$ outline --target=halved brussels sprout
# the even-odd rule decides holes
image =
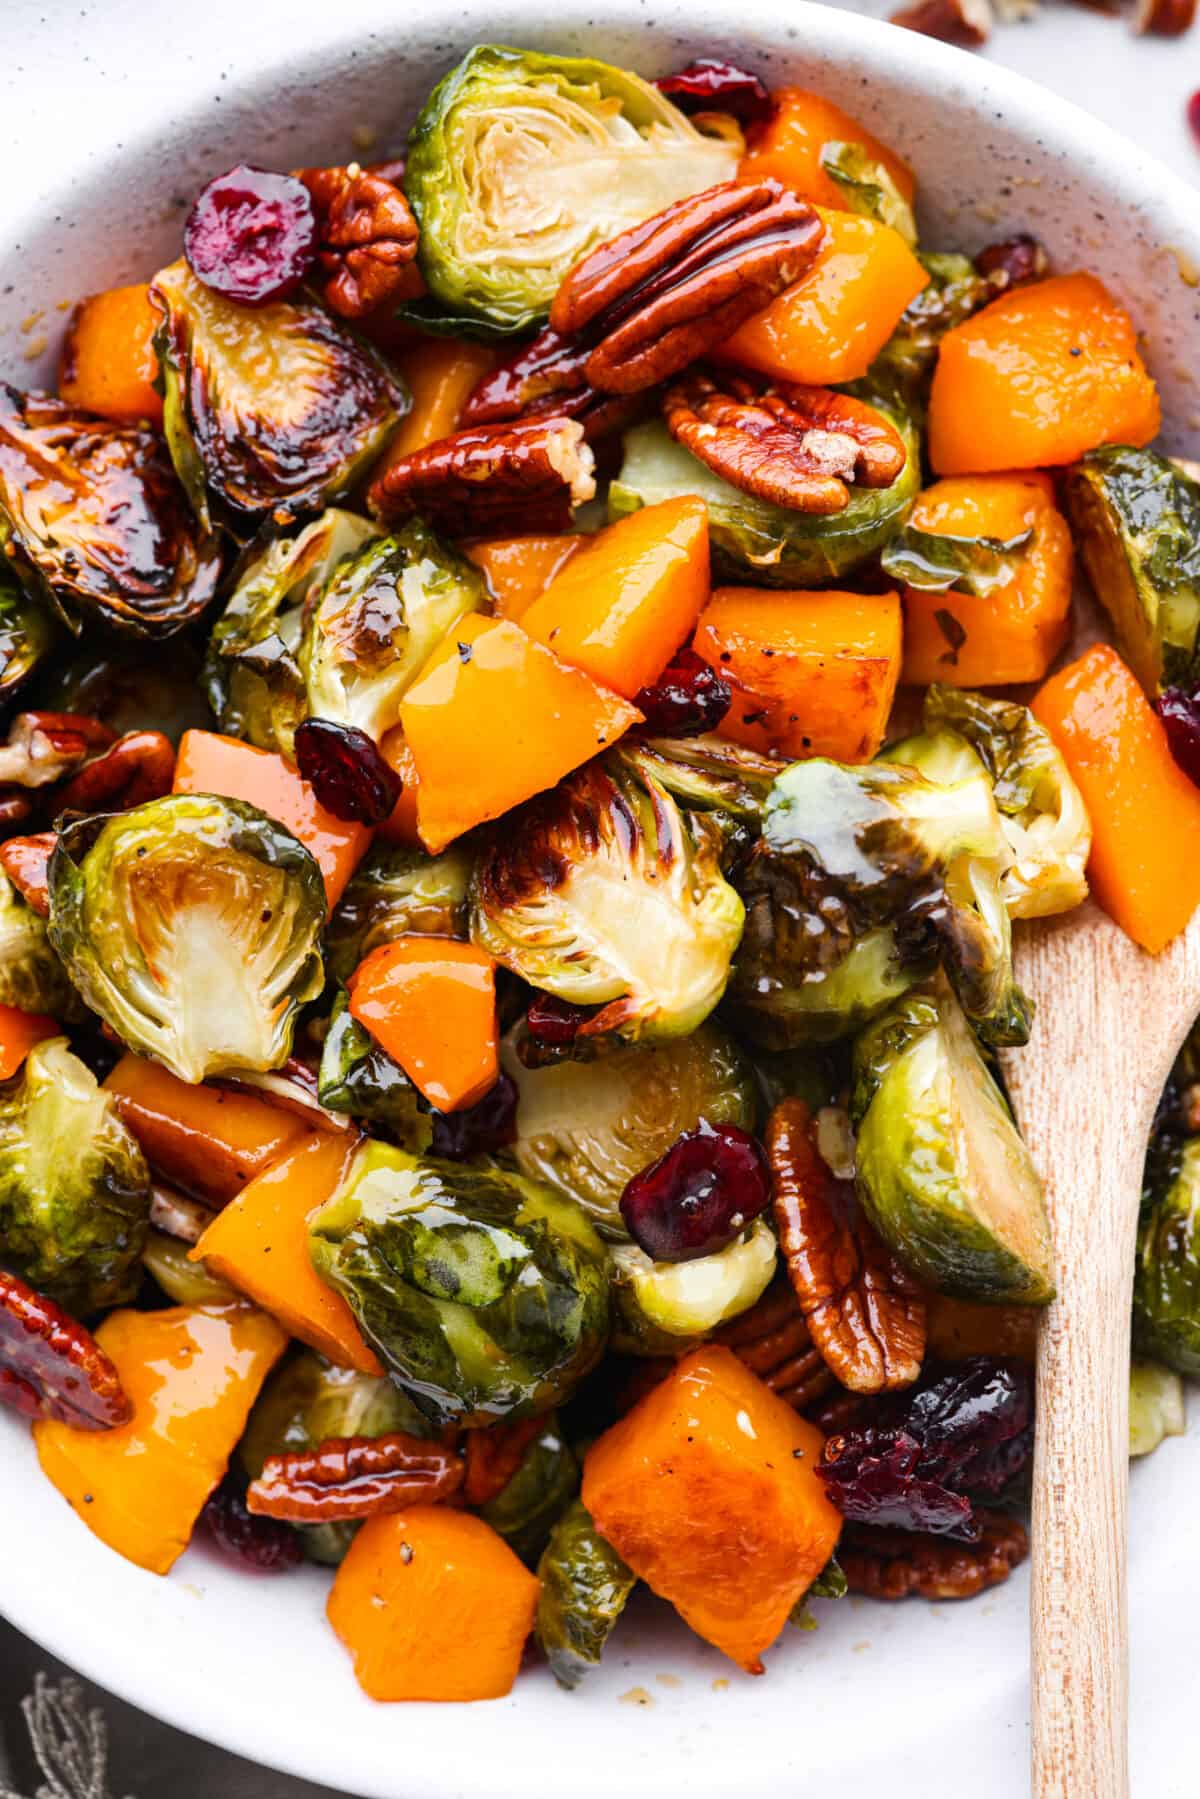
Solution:
[[[0,537],[18,578],[35,597],[47,600],[74,632],[91,622],[145,637],[167,637],[197,618],[214,596],[220,572],[220,551],[216,538],[198,535],[157,434],[143,427],[111,424],[43,394],[27,394],[0,382]]]
[[[502,1064],[518,1086],[517,1141],[508,1152],[523,1173],[579,1203],[604,1236],[624,1241],[628,1237],[618,1205],[627,1182],[666,1152],[683,1132],[695,1129],[702,1118],[712,1124],[731,1123],[752,1131],[758,1115],[753,1075],[734,1042],[710,1022],[687,1036],[658,1043],[617,1047],[592,1062],[566,1060],[535,1069],[523,1067],[511,1033],[502,1045]]]
[[[516,1471],[498,1496],[480,1509],[480,1514],[528,1565],[535,1566],[545,1547],[552,1528],[574,1497],[579,1487],[580,1470],[577,1458],[563,1436],[556,1417],[551,1414],[531,1444]]]
[[[689,738],[626,738],[614,754],[640,772],[652,778],[688,810],[723,812],[756,828],[761,822],[765,802],[781,767],[780,761],[717,735],[707,734]]]
[[[557,1522],[537,1569],[541,1587],[535,1623],[536,1638],[558,1683],[573,1690],[590,1670],[599,1664],[605,1645],[637,1580],[635,1575],[613,1547],[602,1538],[582,1501],[578,1499]]]
[[[405,1149],[418,1154],[428,1148],[432,1137],[432,1113],[411,1081],[401,1068],[350,1013],[347,994],[343,989],[337,995],[324,1042],[318,1078],[318,1099],[327,1109],[384,1127]]]
[[[703,1337],[750,1308],[769,1286],[777,1267],[777,1240],[769,1225],[760,1217],[737,1240],[720,1251],[685,1262],[655,1262],[633,1243],[614,1245],[609,1252],[614,1269],[615,1347],[632,1354],[657,1355],[680,1352],[690,1341]]]
[[[208,1271],[204,1263],[190,1260],[188,1242],[153,1227],[149,1232],[142,1253],[142,1262],[169,1300],[175,1304],[196,1307],[220,1307],[239,1303],[239,1294],[226,1283]]]
[[[905,525],[884,548],[879,561],[884,573],[895,582],[919,591],[943,593],[951,590],[984,599],[1017,578],[1022,560],[1035,535],[1031,527],[1004,541],[986,536],[964,537],[921,530],[913,525]]]
[[[911,203],[904,198],[885,163],[875,158],[863,144],[830,140],[821,147],[820,166],[839,189],[845,210],[871,218],[894,229],[912,249],[918,242],[915,217]]]
[[[212,507],[219,508],[231,525],[242,529],[267,512],[315,510],[349,491],[369,467],[408,408],[408,392],[371,349],[313,301],[280,301],[251,309],[226,299],[198,280],[182,258],[156,274],[149,292],[163,319],[154,339],[164,383],[164,431],[173,462],[197,516],[207,527]]]
[[[637,425],[625,434],[622,468],[609,490],[609,512],[614,518],[670,498],[694,494],[706,501],[716,571],[767,586],[810,587],[836,583],[876,555],[907,517],[920,487],[920,461],[917,435],[902,410],[872,394],[863,394],[901,432],[909,452],[905,467],[887,489],[852,488],[849,504],[839,513],[820,515],[789,510],[765,502],[728,484],[673,440],[660,420]]]
[[[441,307],[463,322],[506,334],[542,323],[565,274],[585,253],[677,200],[733,178],[742,147],[739,134],[706,135],[653,86],[631,72],[588,58],[553,56],[496,46],[478,46],[435,87],[410,134],[404,187],[420,226],[419,262],[428,288]]]
[[[17,1075],[0,1085],[0,1264],[79,1317],[127,1301],[136,1293],[150,1215],[150,1175],[140,1148],[120,1118],[114,1101],[61,1037],[36,1044]]]
[[[1170,1156],[1158,1155],[1148,1166],[1149,1178],[1139,1231],[1133,1294],[1133,1337],[1136,1351],[1190,1377],[1200,1376],[1200,1136],[1172,1146]]]
[[[903,1263],[936,1290],[964,1299],[1031,1305],[1047,1304],[1054,1294],[1052,1249],[1040,1180],[1003,1097],[980,1052],[960,1007],[949,991],[906,996],[861,1035],[854,1052],[858,1192],[872,1223]]]
[[[720,872],[720,842],[692,825],[659,782],[615,759],[590,763],[507,818],[478,859],[471,883],[471,937],[498,962],[533,985],[573,1003],[603,1008],[580,1031],[589,1038],[613,1032],[630,1040],[686,1036],[705,1020],[722,996],[744,919],[742,902]]]
[[[84,819],[61,831],[49,865],[50,937],[79,993],[131,1049],[159,1060],[184,1081],[196,1083],[213,1074],[276,1068],[288,1058],[298,1009],[321,993],[324,982],[319,943],[326,907],[323,879],[312,855],[283,827],[244,801],[175,793],[119,814]]]
[[[274,537],[263,550],[251,546],[224,611],[211,633],[203,674],[209,703],[222,730],[264,748],[292,755],[294,730],[308,713],[306,689],[298,658],[304,603],[342,560],[378,535],[378,526],[348,511],[330,508],[292,537]]]
[[[460,844],[434,857],[417,848],[377,841],[357,868],[331,918],[325,938],[326,967],[333,978],[345,981],[369,951],[402,935],[419,934],[465,938],[468,920],[468,888],[473,858]]]
[[[1067,473],[1064,491],[1067,514],[1091,585],[1113,622],[1120,649],[1151,697],[1166,685],[1192,685],[1200,676],[1200,483],[1155,450],[1107,446],[1091,451]]]
[[[1130,1457],[1139,1458],[1154,1452],[1167,1437],[1183,1435],[1186,1430],[1186,1410],[1183,1383],[1178,1373],[1152,1361],[1133,1359],[1130,1366],[1130,1395],[1129,1399]]]
[[[0,706],[7,706],[21,691],[50,655],[55,645],[57,634],[52,617],[44,606],[24,592],[6,558],[0,558]]]
[[[610,1325],[608,1267],[602,1244],[581,1209],[533,1181],[486,1163],[471,1165],[422,1160],[380,1142],[361,1145],[336,1192],[310,1220],[310,1252],[317,1271],[350,1305],[362,1330],[390,1371],[434,1422],[468,1424],[547,1411],[563,1400],[602,1354]]]
[[[46,921],[27,903],[0,869],[0,1003],[23,1011],[48,1014],[60,1019],[73,1019],[80,1011],[79,1001],[58,955],[52,945]]]
[[[479,570],[442,544],[420,520],[414,519],[389,536],[375,538],[342,562],[306,603],[298,658],[307,691],[308,714],[362,730],[377,742],[397,720],[400,700],[434,650],[465,613],[487,610],[486,588]]]
[[[949,329],[961,323],[994,297],[997,290],[977,272],[971,260],[961,254],[921,254],[918,258],[930,278],[927,286],[910,302],[893,333],[877,355],[864,384],[853,383],[850,391],[859,392],[861,386],[891,398],[918,419],[923,419],[941,339]]]
[[[742,1027],[770,1049],[846,1034],[942,962],[974,1023],[993,1043],[1021,1043],[1028,1037],[1029,1009],[1013,979],[1009,919],[998,886],[1008,855],[988,777],[980,763],[962,779],[942,785],[909,768],[885,762],[853,767],[818,758],[792,765],[778,777],[767,805],[764,833],[738,874],[749,911],[730,996]]]

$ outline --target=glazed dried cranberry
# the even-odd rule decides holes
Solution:
[[[538,994],[530,1004],[526,1016],[526,1026],[529,1033],[539,1044],[556,1048],[564,1047],[573,1043],[583,1025],[591,1014],[588,1009],[571,1003],[550,994]]]
[[[210,1496],[201,1514],[201,1523],[216,1546],[229,1557],[264,1573],[285,1572],[299,1565],[303,1558],[302,1543],[293,1528],[272,1518],[257,1516],[249,1512],[240,1484],[228,1477]]]
[[[848,1520],[976,1541],[981,1530],[972,1495],[997,1496],[1025,1469],[1032,1453],[1033,1392],[1029,1369],[1018,1361],[976,1357],[947,1368],[927,1370],[915,1388],[862,1405],[849,1429],[827,1440],[818,1469],[833,1502]]]
[[[184,254],[193,274],[210,289],[238,303],[253,306],[280,299],[299,286],[311,265],[317,244],[317,226],[312,200],[306,187],[297,178],[240,164],[207,184],[196,198],[184,227]]]
[[[1155,703],[1166,732],[1169,748],[1176,763],[1193,782],[1200,786],[1200,688],[1189,691],[1179,687],[1169,687],[1160,695]]]
[[[718,59],[700,58],[676,73],[658,80],[655,85],[684,112],[717,110],[731,114],[746,126],[761,123],[770,117],[773,107],[769,91],[761,78]]]
[[[738,1126],[701,1122],[695,1130],[683,1133],[665,1154],[629,1181],[620,1200],[621,1214],[632,1238],[652,1260],[678,1262],[715,1253],[732,1242],[740,1230],[767,1207],[770,1195],[768,1170],[764,1152],[756,1140]]]
[[[516,1119],[518,1091],[515,1083],[507,1073],[501,1073],[494,1085],[484,1097],[473,1106],[453,1113],[433,1112],[430,1154],[446,1159],[463,1160],[489,1154],[514,1142],[517,1135]]]
[[[400,778],[386,761],[372,738],[361,730],[323,719],[308,719],[298,726],[294,734],[295,755],[300,774],[312,786],[320,804],[340,819],[368,824],[380,823],[390,815],[403,790]]]
[[[1019,233],[1013,237],[988,246],[975,257],[975,265],[980,275],[1002,278],[1004,285],[1011,287],[1040,279],[1045,275],[1047,268],[1046,251],[1031,234]]]
[[[682,649],[656,682],[639,690],[633,702],[644,715],[646,730],[658,735],[684,737],[715,730],[723,720],[732,702],[732,690],[726,681],[693,650]]]

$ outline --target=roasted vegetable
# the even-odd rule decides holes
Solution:
[[[158,1059],[185,1081],[199,1081],[214,1073],[275,1068],[288,1058],[297,1011],[324,986],[318,938],[326,911],[320,871],[311,855],[290,833],[253,807],[238,801],[178,793],[119,814],[84,819],[61,832],[50,865],[50,936],[82,997],[131,1048]]]
[[[6,561],[0,567],[0,706],[8,706],[47,659],[54,646],[57,634],[50,614],[40,602],[24,592],[12,569]]]
[[[931,1287],[960,1298],[1031,1305],[1048,1303],[1054,1293],[1052,1254],[1041,1184],[1002,1095],[982,1057],[959,1005],[947,991],[906,996],[868,1028],[854,1046],[854,1114],[857,1125],[857,1187],[872,1223],[902,1262]]]
[[[579,1490],[580,1470],[578,1460],[563,1436],[556,1417],[552,1415],[545,1420],[514,1473],[500,1493],[481,1508],[480,1515],[503,1538],[528,1566],[536,1566],[553,1526]]]
[[[420,520],[413,519],[391,535],[370,541],[342,561],[306,603],[298,660],[305,681],[309,714],[362,730],[376,742],[396,723],[400,700],[438,644],[465,614],[487,609],[483,579],[474,566],[442,544]]]
[[[150,1176],[141,1150],[121,1120],[112,1098],[99,1088],[92,1073],[70,1050],[65,1038],[54,1038],[33,1046],[20,1073],[0,1086],[0,1264],[72,1312],[81,1316],[132,1298],[140,1281],[140,1261],[149,1226]]]
[[[67,1020],[79,1012],[79,1001],[51,941],[46,921],[23,899],[4,872],[0,870],[0,1003],[25,1011],[47,1013]]]
[[[1188,1376],[1200,1375],[1200,1233],[1196,1230],[1200,1209],[1200,1136],[1179,1143],[1174,1154],[1149,1165],[1151,1174],[1139,1230],[1133,1300],[1134,1349]]]
[[[505,333],[523,330],[543,321],[564,275],[585,253],[677,200],[732,178],[741,146],[739,135],[704,136],[671,102],[638,76],[593,59],[554,56],[480,45],[443,78],[426,103],[410,135],[404,188],[420,226],[419,267],[448,323]]]
[[[616,1550],[602,1538],[582,1501],[576,1500],[557,1522],[537,1568],[541,1586],[535,1627],[537,1640],[558,1683],[569,1689],[577,1687],[588,1671],[599,1663],[605,1646],[637,1579]]]
[[[564,1397],[601,1354],[608,1330],[608,1274],[603,1248],[581,1209],[534,1182],[486,1164],[471,1166],[424,1161],[377,1141],[360,1147],[332,1198],[310,1218],[310,1252],[317,1271],[350,1305],[369,1341],[426,1414],[437,1423],[477,1421],[547,1411]]]
[[[371,950],[400,937],[415,934],[462,938],[467,927],[467,892],[472,860],[465,850],[456,846],[436,858],[409,846],[379,842],[372,847],[355,872],[331,918],[325,937],[326,966],[331,977],[344,981]]]
[[[916,247],[917,233],[910,192],[903,191],[886,163],[873,155],[863,143],[829,140],[821,148],[821,166],[838,191],[841,205],[848,211],[872,218],[896,231],[911,248]]]
[[[756,1119],[756,1096],[752,1073],[732,1039],[709,1022],[687,1036],[653,1044],[621,1046],[591,1062],[569,1060],[538,1068],[525,1068],[518,1053],[519,1031],[506,1038],[501,1061],[519,1087],[518,1138],[510,1152],[522,1173],[577,1201],[605,1236],[623,1240],[627,1234],[619,1213],[620,1196],[631,1178],[662,1155],[684,1131],[694,1129],[702,1118],[712,1124],[731,1123],[752,1130]]]
[[[350,1012],[406,1073],[426,1101],[444,1113],[462,1112],[477,1105],[495,1086],[500,1072],[494,962],[474,944],[413,934],[379,946],[358,967],[348,982]]]
[[[404,1148],[418,1155],[430,1146],[433,1116],[406,1073],[351,1014],[344,989],[337,995],[323,1046],[318,1081],[319,1101],[329,1109],[384,1128]]]
[[[956,254],[921,254],[919,259],[929,278],[928,285],[910,301],[895,329],[872,363],[868,380],[877,392],[893,397],[916,418],[923,418],[941,337],[950,329],[968,318],[992,297],[992,289],[967,257]]]
[[[169,1300],[176,1305],[196,1307],[219,1307],[237,1304],[240,1297],[233,1288],[190,1258],[188,1244],[162,1230],[152,1228],[148,1233],[141,1257],[143,1265]]]
[[[614,517],[679,495],[696,494],[707,502],[715,568],[731,579],[746,578],[767,586],[801,588],[836,583],[877,553],[906,517],[920,485],[920,467],[916,434],[898,409],[879,400],[876,408],[903,433],[909,453],[907,465],[887,489],[852,488],[849,504],[840,512],[824,515],[786,510],[734,488],[674,441],[661,421],[637,425],[625,435],[623,466],[609,490],[609,511]]]
[[[534,985],[570,1002],[601,1007],[580,1031],[585,1038],[614,1032],[630,1040],[688,1035],[709,1015],[723,993],[744,917],[742,903],[720,871],[720,833],[706,828],[703,818],[687,818],[653,777],[614,759],[591,763],[532,802],[491,837],[472,878],[472,937],[498,962]]]
[[[1066,507],[1091,585],[1111,618],[1122,653],[1151,697],[1168,684],[1191,686],[1200,676],[1200,483],[1154,450],[1115,446],[1092,450],[1068,472],[1065,485]]]
[[[0,534],[17,576],[35,598],[46,599],[76,632],[89,622],[147,637],[167,637],[195,619],[212,599],[221,569],[216,539],[198,535],[156,433],[139,426],[110,424],[44,395],[23,393],[0,382]]]
[[[618,1244],[610,1250],[614,1273],[613,1294],[616,1318],[614,1340],[617,1347],[635,1354],[657,1355],[680,1349],[749,1309],[769,1286],[777,1267],[777,1243],[771,1227],[760,1217],[733,1243],[711,1254],[684,1261],[654,1261],[634,1243]]]
[[[304,678],[298,661],[304,606],[342,560],[361,548],[378,534],[377,526],[349,512],[330,508],[293,536],[274,536],[263,549],[251,547],[223,612],[210,635],[204,673],[208,701],[222,731],[244,738],[260,748],[292,753],[292,733],[308,712]]]
[[[157,273],[150,294],[162,317],[155,344],[165,386],[164,429],[173,462],[198,518],[206,525],[216,508],[243,534],[267,512],[315,510],[349,491],[377,456],[408,406],[407,392],[369,348],[313,302],[283,301],[251,308],[227,300],[200,282],[182,259]]]
[[[756,829],[760,824],[766,800],[780,767],[778,760],[732,742],[722,736],[708,734],[687,738],[628,738],[617,752],[620,758],[654,780],[688,810],[719,812]]]
[[[1178,1373],[1155,1362],[1133,1359],[1130,1368],[1130,1456],[1136,1458],[1153,1453],[1167,1437],[1183,1435],[1186,1429],[1185,1395],[1182,1381]]]

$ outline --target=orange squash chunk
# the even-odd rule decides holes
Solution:
[[[904,681],[923,685],[938,682],[967,689],[1041,680],[1064,644],[1069,631],[1074,551],[1069,526],[1057,507],[1050,477],[1035,474],[948,477],[920,493],[910,522],[923,531],[968,537],[985,536],[1004,542],[1032,528],[1034,535],[1020,560],[1013,580],[982,598],[963,593],[904,590]]]
[[[9,1005],[0,1005],[0,1080],[7,1080],[18,1072],[31,1049],[39,1042],[61,1034],[61,1026],[51,1016],[24,1012]]]
[[[1094,896],[1126,933],[1150,953],[1159,953],[1187,924],[1200,901],[1200,791],[1173,761],[1163,726],[1132,673],[1112,647],[1099,643],[1052,678],[1038,691],[1031,708],[1061,751],[1080,790],[1092,822],[1092,848],[1087,873]]]
[[[750,1673],[762,1672],[761,1655],[779,1636],[795,1603],[829,1560],[842,1523],[814,1470],[824,1444],[821,1432],[776,1396],[724,1346],[708,1343],[685,1356],[668,1376],[593,1445],[585,1460],[582,1499],[601,1533],[651,1589],[673,1604],[690,1627]]]
[[[375,472],[380,473],[402,458],[456,431],[461,407],[481,377],[493,367],[498,357],[493,347],[466,339],[440,339],[424,336],[416,347],[399,355],[396,362],[412,396],[412,407],[400,424]]]
[[[750,182],[772,177],[791,191],[814,204],[832,209],[843,209],[846,197],[822,166],[821,155],[826,143],[841,142],[860,145],[888,171],[903,199],[912,204],[916,183],[910,166],[856,120],[823,96],[803,88],[785,87],[772,91],[773,112],[770,121],[754,136],[739,168],[739,178]]]
[[[820,755],[849,763],[870,760],[882,742],[901,665],[900,603],[896,593],[862,594],[825,590],[769,591],[731,587],[716,589],[696,628],[694,648],[733,688],[733,702],[720,727],[720,734],[746,745],[791,759]]]
[[[321,868],[330,907],[334,907],[372,839],[369,827],[340,819],[320,805],[311,787],[285,758],[225,735],[190,729],[180,738],[173,791],[239,799],[253,805],[286,827],[308,848]]]
[[[160,317],[150,301],[148,284],[137,284],[108,290],[85,299],[74,310],[68,324],[60,366],[59,393],[64,401],[122,424],[143,420],[152,425],[162,425],[163,401],[152,385],[159,371],[152,339]]]
[[[1162,419],[1157,391],[1139,356],[1133,322],[1096,277],[1081,273],[1055,277],[1008,292],[943,337],[932,387],[928,418],[928,445],[932,467],[941,475],[1070,464],[1090,449],[1109,442],[1142,446],[1156,437]]]
[[[629,699],[657,679],[683,641],[690,635],[709,593],[709,543],[707,506],[700,497],[682,496],[644,507],[608,526],[587,543],[523,615],[522,628],[567,663]]]
[[[862,377],[891,334],[910,301],[927,285],[928,275],[900,235],[890,227],[866,217],[818,208],[827,231],[827,241],[803,276],[735,332],[721,348],[721,357],[778,379],[820,385],[841,383]]]
[[[400,796],[391,814],[377,828],[377,835],[388,842],[396,842],[416,847],[421,846],[417,818],[418,777],[415,762],[400,727],[396,726],[385,733],[380,746],[384,758],[400,777],[402,785]]]
[[[474,1105],[495,1084],[499,1072],[493,960],[472,944],[414,933],[375,948],[357,967],[349,982],[349,1010],[405,1072],[429,1102],[443,1113]]]
[[[113,1096],[122,1120],[141,1146],[151,1167],[164,1179],[216,1207],[224,1206],[272,1163],[310,1131],[301,1118],[251,1094],[207,1085],[186,1084],[156,1062],[126,1053],[102,1083]]]
[[[418,821],[422,842],[435,853],[476,824],[495,818],[546,788],[615,741],[642,715],[619,696],[603,689],[581,671],[566,666],[512,622],[471,615],[463,619],[430,660],[401,703],[400,722],[418,772]]]
[[[550,537],[533,536],[475,541],[462,546],[464,553],[483,571],[497,616],[520,622],[524,614],[588,539],[580,534],[564,534]]]
[[[216,1216],[190,1254],[279,1320],[292,1336],[298,1337],[336,1364],[379,1375],[383,1368],[363,1339],[347,1303],[318,1277],[309,1259],[307,1217],[334,1193],[357,1141],[355,1133],[309,1133],[294,1150],[274,1162]]]
[[[471,1701],[504,1697],[514,1684],[537,1605],[540,1584],[497,1533],[479,1517],[461,1510],[438,1506],[416,1506],[401,1514],[374,1516],[361,1527],[337,1572],[327,1603],[328,1621],[353,1658],[356,1678],[370,1698],[381,1701]]]
[[[225,1471],[265,1377],[286,1347],[287,1335],[273,1319],[249,1306],[233,1305],[218,1309],[181,1307],[145,1312],[121,1309],[110,1314],[96,1330],[96,1340],[112,1361],[134,1409],[130,1422],[108,1431],[77,1430],[55,1420],[38,1421],[32,1429],[42,1470],[91,1531],[126,1559],[155,1574],[166,1574],[187,1546],[200,1511]]]

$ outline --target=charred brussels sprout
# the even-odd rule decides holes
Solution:
[[[188,1242],[153,1227],[148,1234],[142,1254],[142,1263],[169,1300],[174,1304],[196,1307],[228,1306],[239,1303],[239,1295],[228,1284],[209,1272],[204,1262],[191,1261]]]
[[[1200,1376],[1200,1136],[1172,1145],[1173,1153],[1153,1158],[1139,1233],[1133,1295],[1133,1331],[1136,1350],[1187,1376]]]
[[[331,508],[293,536],[273,538],[264,549],[249,548],[223,613],[210,636],[204,674],[209,703],[221,729],[263,748],[292,754],[294,729],[307,715],[307,696],[299,656],[304,604],[345,557],[357,551],[378,534],[376,526],[350,512]]]
[[[600,1357],[607,1338],[609,1319],[608,1270],[602,1245],[582,1211],[543,1186],[488,1164],[466,1165],[423,1160],[376,1141],[359,1148],[338,1190],[310,1220],[310,1250],[316,1271],[348,1301],[365,1335],[394,1375],[435,1423],[484,1423],[499,1416],[540,1414],[558,1404]]]
[[[481,1515],[529,1566],[536,1565],[555,1523],[577,1493],[580,1472],[577,1459],[561,1433],[556,1416],[551,1415],[528,1448],[518,1468],[499,1495],[481,1508]]]
[[[182,259],[157,273],[150,294],[162,317],[155,342],[164,381],[164,430],[174,465],[198,518],[208,525],[211,505],[242,531],[267,512],[315,510],[351,489],[376,457],[409,405],[407,392],[373,352],[313,302],[296,300],[249,308],[227,300],[199,282]]]
[[[614,1270],[615,1346],[632,1354],[658,1355],[679,1352],[691,1340],[702,1338],[751,1307],[771,1283],[777,1264],[777,1243],[772,1229],[759,1218],[737,1241],[714,1253],[681,1262],[655,1262],[634,1244],[616,1245],[610,1252]]]
[[[599,1664],[604,1648],[637,1579],[620,1555],[602,1538],[582,1501],[576,1501],[557,1523],[537,1568],[542,1587],[534,1626],[537,1640],[558,1683],[568,1689],[576,1688],[587,1673]]]
[[[60,1019],[72,1016],[79,1010],[78,999],[51,941],[46,921],[30,907],[0,870],[0,1003],[28,1012],[46,1013]]]
[[[955,254],[922,254],[919,258],[929,277],[928,285],[910,302],[892,335],[877,356],[866,380],[875,391],[890,396],[916,418],[923,419],[941,338],[954,326],[963,322],[995,296],[996,289],[980,275],[967,257]]]
[[[533,1069],[523,1067],[511,1036],[503,1044],[503,1065],[519,1086],[518,1137],[510,1152],[522,1172],[580,1203],[604,1236],[624,1240],[627,1236],[618,1205],[627,1182],[665,1153],[683,1132],[695,1129],[701,1119],[754,1129],[757,1112],[754,1079],[745,1059],[729,1037],[709,1022],[687,1037],[659,1043],[619,1047],[591,1062],[564,1061]]]
[[[430,1146],[433,1121],[431,1112],[404,1071],[350,1013],[345,990],[337,995],[322,1051],[318,1080],[318,1100],[327,1108],[385,1128],[407,1150],[419,1154]]]
[[[79,1317],[133,1298],[140,1279],[140,1260],[149,1228],[150,1176],[140,1148],[123,1123],[113,1101],[61,1037],[35,1045],[19,1074],[0,1085],[0,1267],[11,1271]]]
[[[588,1038],[614,1033],[629,1039],[686,1036],[702,1023],[722,996],[743,922],[743,904],[720,871],[720,838],[689,821],[659,782],[614,759],[589,764],[509,817],[481,855],[472,879],[471,935],[481,948],[527,982],[572,1003],[601,1007],[579,1033]]]
[[[1129,1422],[1130,1428],[1129,1454],[1134,1459],[1154,1452],[1167,1437],[1182,1435],[1186,1429],[1185,1389],[1178,1373],[1155,1362],[1135,1359],[1130,1364]]]
[[[298,659],[305,681],[309,714],[362,730],[377,742],[396,721],[401,697],[442,639],[465,614],[485,609],[486,591],[479,570],[446,548],[420,520],[413,520],[393,535],[374,539],[339,564],[306,604]]]
[[[886,165],[872,156],[864,144],[829,140],[822,146],[820,157],[821,167],[839,189],[845,210],[871,218],[894,229],[912,249],[918,241],[915,218],[910,202],[904,198]]]
[[[615,753],[623,761],[667,790],[682,806],[690,810],[724,813],[757,829],[761,823],[765,802],[782,767],[778,760],[714,734],[688,738],[628,738]]]
[[[120,814],[84,819],[61,832],[49,866],[50,936],[80,994],[130,1048],[159,1060],[184,1081],[199,1082],[211,1074],[276,1068],[288,1058],[297,1011],[321,992],[324,977],[318,942],[325,915],[325,891],[319,868],[309,852],[284,828],[246,802],[177,793]]]
[[[905,467],[888,488],[852,487],[849,503],[842,512],[821,515],[781,508],[739,490],[711,471],[672,438],[659,420],[633,427],[625,436],[622,468],[609,490],[609,512],[615,517],[670,498],[695,494],[706,501],[716,572],[770,586],[811,587],[839,582],[879,552],[907,517],[920,486],[920,461],[916,434],[901,409],[865,391],[862,395],[902,433],[909,451]]]
[[[57,633],[49,612],[37,601],[24,592],[11,567],[5,561],[0,564],[0,708],[6,708],[25,687],[38,668],[44,664],[54,647]]]
[[[740,136],[706,136],[657,89],[630,72],[590,59],[543,55],[496,46],[479,46],[445,76],[430,96],[410,135],[404,187],[420,228],[419,262],[428,288],[441,309],[461,322],[504,334],[528,329],[543,321],[564,275],[585,253],[675,201],[732,178],[741,152]]]
[[[952,994],[908,995],[862,1034],[854,1052],[858,1192],[872,1222],[900,1259],[932,1288],[958,1298],[1040,1306],[1054,1297],[1052,1254],[1041,1184],[1002,1095]]]
[[[1107,446],[1090,452],[1068,472],[1065,489],[1067,513],[1092,587],[1111,618],[1123,654],[1151,697],[1166,685],[1192,685],[1200,676],[1200,483],[1154,450]]]
[[[359,864],[330,920],[325,941],[327,966],[332,977],[344,981],[369,951],[402,935],[419,934],[462,938],[466,935],[471,857],[458,845],[435,857],[415,848],[379,841]]]
[[[0,535],[19,580],[37,597],[47,600],[75,632],[88,622],[146,637],[167,637],[198,617],[213,597],[221,568],[217,540],[199,536],[157,435],[148,429],[111,424],[41,394],[25,394],[0,382]]]

